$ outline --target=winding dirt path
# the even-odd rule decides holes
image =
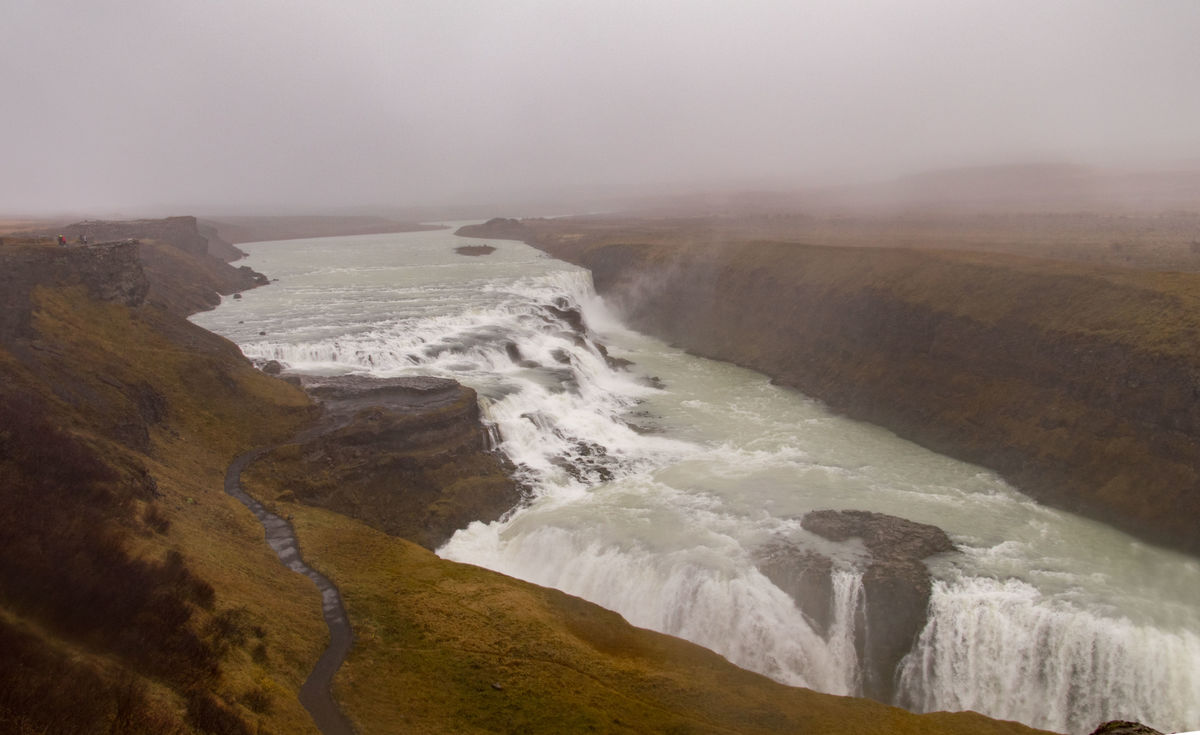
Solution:
[[[330,642],[301,688],[298,696],[323,735],[354,735],[354,730],[334,701],[331,690],[332,679],[353,646],[353,635],[339,591],[329,579],[307,565],[301,556],[294,530],[288,521],[269,511],[259,502],[246,493],[240,485],[240,475],[248,465],[269,449],[260,448],[238,455],[228,468],[224,485],[225,492],[238,500],[253,513],[264,527],[267,542],[286,567],[313,580],[321,593],[323,614],[330,633]]]

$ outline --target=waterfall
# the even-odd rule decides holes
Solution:
[[[487,258],[461,258],[452,249],[464,242],[446,233],[413,233],[249,246],[252,266],[281,279],[194,319],[236,340],[249,358],[278,360],[297,373],[449,376],[477,390],[494,446],[508,455],[532,491],[529,504],[492,525],[476,523],[454,535],[439,554],[566,591],[622,613],[631,623],[695,641],[747,668],[787,683],[839,694],[862,693],[862,676],[855,643],[863,634],[863,550],[834,548],[802,530],[797,517],[818,508],[854,508],[898,515],[945,528],[963,551],[951,562],[935,565],[928,623],[898,670],[898,704],[920,711],[970,709],[1059,731],[1086,732],[1106,718],[1138,719],[1166,731],[1200,727],[1200,564],[1139,543],[1099,524],[1035,504],[989,473],[924,450],[880,430],[833,416],[817,404],[734,366],[700,360],[624,328],[593,292],[589,274],[508,242]],[[756,553],[777,543],[831,558],[830,614],[817,631],[793,599],[757,569]],[[628,370],[610,356],[634,361]]]
[[[632,624],[690,640],[720,653],[732,662],[785,683],[845,695],[859,694],[861,677],[854,650],[855,623],[862,595],[861,573],[836,572],[832,622],[827,640],[814,631],[793,601],[761,575],[732,539],[711,533],[704,544],[665,553],[651,542],[607,543],[613,529],[551,526],[548,519],[528,529],[520,521],[503,534],[475,526],[470,534],[461,534],[439,553],[448,558],[468,561],[588,599],[622,614]],[[594,522],[602,524],[600,512]]]
[[[975,710],[1000,719],[1015,719],[1059,732],[1086,732],[1105,720],[1126,719],[1144,722],[1165,732],[1194,728],[1200,720],[1200,638],[1194,630],[1169,632],[1060,605],[1047,605],[1036,588],[1021,581],[969,577],[953,582],[935,581],[928,623],[914,649],[901,664],[901,705],[918,711]]]

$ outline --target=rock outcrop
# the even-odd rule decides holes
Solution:
[[[807,513],[800,522],[804,529],[836,543],[859,539],[869,555],[862,578],[864,600],[855,623],[857,657],[863,674],[863,694],[881,702],[893,702],[895,691],[895,671],[901,659],[908,653],[926,623],[932,579],[923,560],[932,555],[955,550],[951,540],[940,528],[881,513],[853,510],[820,510]],[[835,563],[826,555],[814,550],[781,543],[767,546],[759,555],[758,569],[792,597],[820,634],[826,635],[830,629],[833,597],[832,574]]]
[[[89,243],[135,240],[139,242],[138,254],[151,284],[147,300],[179,315],[185,315],[212,308],[219,303],[221,296],[267,284],[267,278],[246,266],[234,267],[228,262],[246,255],[217,234],[215,227],[198,223],[192,215],[162,218],[120,221],[86,220],[39,234],[53,237],[62,233],[73,250],[85,237]]]
[[[930,574],[923,560],[935,554],[954,550],[954,546],[943,530],[938,527],[884,514],[857,510],[823,510],[807,513],[800,524],[805,529],[834,542],[860,538],[872,556],[863,576],[865,626],[860,626],[857,644],[863,672],[863,685],[866,696],[885,702],[892,701],[895,689],[895,670],[900,661],[909,651],[926,623],[931,586]]]
[[[90,243],[129,239],[154,240],[169,243],[175,247],[196,257],[213,256],[227,262],[244,257],[245,253],[221,238],[214,227],[200,225],[194,216],[174,216],[160,219],[118,220],[87,220],[71,224],[56,230],[56,234],[63,234],[70,243],[86,236]]]
[[[618,307],[630,325],[699,354],[756,369],[825,403],[838,412],[882,426],[936,451],[991,468],[1035,499],[1100,520],[1152,542],[1200,555],[1193,521],[1200,509],[1200,274],[1158,273],[983,253],[815,246],[786,242],[694,242],[686,236],[603,223],[530,220],[475,227],[463,233],[491,237],[520,235],[549,254],[590,269],[598,291]]]
[[[521,501],[521,491],[509,475],[511,469],[500,454],[488,450],[488,438],[481,422],[476,392],[451,380],[428,377],[382,379],[348,376],[336,378],[304,379],[306,389],[323,404],[325,415],[316,433],[268,454],[261,462],[273,473],[285,478],[279,485],[291,488],[295,500],[330,509],[361,520],[374,527],[434,549],[472,521],[494,521]]]
[[[476,245],[474,246],[462,246],[454,248],[456,253],[465,256],[485,256],[495,252],[496,247],[488,245]]]
[[[76,248],[66,248],[28,243],[24,245],[11,244],[0,250],[0,344],[28,329],[32,303],[30,295],[35,287],[83,286],[91,299],[123,304],[127,306],[138,306],[146,299],[150,284],[139,260],[139,250],[137,241],[123,241]]]
[[[813,550],[799,548],[787,543],[773,543],[758,552],[757,567],[776,586],[790,595],[812,625],[815,631],[825,637],[828,633],[832,617],[831,603],[833,596],[832,576],[833,572],[833,562],[829,557]]]
[[[1159,731],[1139,723],[1130,721],[1114,720],[1105,723],[1096,728],[1090,735],[1164,735]]]

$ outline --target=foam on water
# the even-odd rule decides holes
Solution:
[[[1046,599],[1035,587],[1023,581],[969,577],[953,581],[939,580],[934,583],[930,620],[914,650],[901,665],[901,705],[919,710],[978,710],[999,718],[1031,721],[1050,730],[1067,731],[1113,719],[1143,721],[1168,730],[1200,721],[1200,676],[1196,663],[1200,658],[1200,638],[1194,630],[1165,631],[1135,624],[1126,618],[1111,618]]]
[[[928,625],[900,669],[901,703],[919,710],[968,709],[1058,730],[1087,731],[1107,717],[1137,718],[1166,731],[1200,723],[1200,567],[1194,560],[1147,546],[1096,523],[1037,505],[988,472],[924,450],[879,429],[831,416],[821,406],[746,370],[689,356],[624,328],[592,290],[589,274],[507,241],[487,258],[462,258],[451,251],[463,241],[443,232],[251,244],[249,265],[281,279],[195,319],[238,342],[247,355],[309,373],[430,374],[455,378],[479,391],[485,416],[533,493],[526,507],[493,524],[476,523],[456,534],[439,553],[578,595],[621,613],[632,623],[693,640],[746,667],[785,682],[843,694],[862,692],[853,628],[863,601],[861,554],[823,542],[800,528],[799,516],[815,508],[861,508],[942,526],[963,550],[933,563],[935,581]],[[755,553],[775,543],[815,547],[835,557],[831,622],[826,635],[817,634],[793,601],[758,570]],[[604,357],[601,347],[636,364],[630,371],[612,367]],[[589,330],[576,332],[569,312],[578,309]]]

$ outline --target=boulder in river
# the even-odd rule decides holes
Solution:
[[[934,554],[953,550],[954,546],[944,531],[938,527],[880,513],[855,510],[822,510],[807,513],[800,524],[807,530],[832,541],[843,541],[859,537],[871,555],[871,561],[864,574],[865,626],[859,628],[857,644],[863,675],[864,695],[882,701],[891,701],[895,692],[895,670],[903,656],[910,650],[925,624],[932,581],[923,559]]]

